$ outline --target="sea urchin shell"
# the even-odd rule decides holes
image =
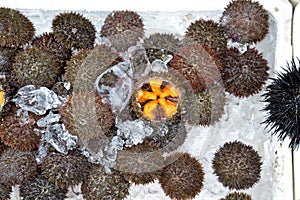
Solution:
[[[252,148],[254,147],[241,143],[243,142],[235,141],[226,143],[216,152],[212,162],[213,166],[214,172],[218,177],[219,182],[221,182],[225,187],[229,187],[229,189],[246,189],[250,188],[259,181],[261,172],[261,164],[262,166],[261,158],[257,152]]]

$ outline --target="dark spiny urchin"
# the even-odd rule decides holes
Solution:
[[[262,88],[268,78],[268,72],[269,68],[267,60],[264,59],[262,53],[260,53],[254,48],[248,48],[244,53],[240,53],[240,51],[236,48],[232,48],[225,51],[226,52],[222,62],[223,63],[222,76],[224,82],[225,90],[226,91],[238,97],[247,97],[255,94],[259,92]]]
[[[227,42],[227,38],[226,40],[225,35],[224,28],[217,23],[212,20],[208,20],[200,19],[196,21],[192,23],[191,23],[186,32],[184,41],[187,43],[191,43],[193,41],[204,45],[217,52],[221,51],[226,48]]]
[[[262,40],[267,34],[269,30],[269,16],[268,11],[264,9],[262,5],[259,4],[259,2],[255,2],[251,0],[234,0],[229,3],[225,9],[221,18],[220,22],[225,28],[226,35],[234,41],[242,43],[247,43],[258,42]]]
[[[102,140],[103,142],[107,140],[110,133],[110,129],[114,124],[114,116],[111,109],[110,105],[102,102],[100,95],[96,93],[81,93],[70,95],[65,105],[61,107],[60,112],[62,121],[66,127],[67,130],[72,134],[78,136],[80,146],[84,146],[88,145],[95,140]],[[97,147],[101,146],[100,142]],[[95,151],[98,152],[98,150]]]
[[[228,194],[227,194],[225,198],[221,198],[220,200],[252,200],[251,195],[249,195],[243,192],[233,192]]]
[[[35,37],[32,41],[32,46],[40,48],[44,48],[47,51],[54,54],[56,57],[61,66],[62,70],[65,67],[66,63],[71,57],[72,53],[71,49],[68,48],[63,45],[63,43],[58,40],[57,37],[55,37],[53,33],[45,33],[37,37]]]
[[[107,37],[110,41],[113,47],[118,51],[126,51],[130,46],[134,46],[140,38],[142,38],[144,34],[144,26],[143,21],[139,14],[133,11],[129,11],[127,10],[125,11],[114,11],[112,12],[107,16],[101,29],[101,36]]]
[[[10,194],[12,191],[11,187],[6,187],[5,185],[1,184],[0,185],[0,199],[2,200],[6,200],[10,199]]]
[[[4,47],[0,47],[0,72],[5,72],[6,74],[10,72],[12,69],[13,68],[12,65],[14,61],[14,59],[20,49],[16,48]]]
[[[96,30],[94,26],[89,19],[85,18],[81,14],[73,12],[69,12],[71,13],[62,13],[56,16],[52,23],[53,34],[67,47],[69,48],[80,49],[88,49],[93,48],[96,36],[96,34],[95,36]]]
[[[283,72],[278,72],[276,78],[271,78],[272,82],[267,86],[266,91],[267,92],[262,95],[264,98],[263,102],[268,103],[264,109],[267,113],[266,119],[263,123],[267,124],[267,127],[271,127],[270,131],[273,130],[272,134],[277,136],[280,141],[286,140],[286,138],[290,139],[289,147],[295,149],[299,148],[300,140],[300,124],[298,123],[300,119],[299,110],[299,105],[298,107],[300,101],[299,97],[300,91],[300,71],[299,66],[300,60],[298,60],[298,67],[294,60],[292,60],[291,64],[287,64],[287,68],[283,68]]]
[[[181,41],[174,36],[173,34],[163,33],[155,33],[153,34],[152,34],[148,37],[144,39],[143,46],[145,47],[149,61],[152,62],[156,59],[160,59],[163,60],[168,54],[172,55],[177,51],[181,44]]]
[[[71,59],[67,66],[66,71],[67,79],[71,79],[72,86],[75,93],[80,92],[90,92],[95,91],[95,82],[99,75],[100,75],[106,70],[113,65],[116,64],[116,60],[118,60],[118,54],[111,49],[111,48],[104,45],[97,45],[95,48],[88,52],[84,53],[74,60]]]
[[[195,197],[201,190],[203,186],[204,176],[202,165],[193,157],[187,153],[177,153],[166,159],[172,160],[168,165],[163,168],[159,181],[166,195],[173,199],[182,200],[191,199]]]
[[[49,181],[55,184],[55,186],[62,187],[60,188],[65,189],[71,186],[76,186],[86,178],[90,169],[90,164],[85,156],[82,155],[77,149],[67,155],[62,154],[57,152],[52,152],[48,155],[42,160],[41,169],[42,167],[42,173],[48,177]]]
[[[19,47],[27,43],[34,37],[35,29],[31,21],[24,15],[19,11],[15,9],[1,7],[0,10],[0,46],[17,47]]]
[[[153,142],[160,148],[162,148],[162,151],[168,153],[174,151],[180,146],[183,144],[187,136],[187,131],[183,120],[181,116],[177,116],[174,120],[170,121],[167,121],[166,125],[167,131],[164,135],[161,135],[161,133],[158,133],[149,137],[149,139],[154,141]]]
[[[60,74],[60,67],[55,56],[51,53],[39,48],[33,47],[34,48],[29,48],[22,51],[15,57],[15,61],[13,65],[13,70],[12,75],[14,79],[16,86],[21,87],[28,85],[34,85],[43,86],[51,88],[52,85],[56,82],[58,77]]]
[[[117,162],[116,169],[122,173],[126,179],[136,184],[147,184],[154,181],[160,175],[160,171],[162,168],[164,163],[163,162],[164,159],[162,155],[162,151],[154,144],[149,141],[144,141],[143,143],[129,147],[123,149],[123,150],[118,152]]]
[[[39,128],[38,127],[36,123],[40,118],[40,117],[32,113],[28,113],[28,120],[25,121],[24,118],[23,113],[20,114],[20,116],[17,116],[17,108],[13,107],[7,115],[5,115],[0,126],[0,135],[2,142],[6,145],[10,147],[15,148],[22,150],[31,150],[35,149],[39,146],[41,137],[40,135],[35,129]]]
[[[82,185],[82,193],[84,198],[89,200],[108,199],[120,200],[125,198],[129,193],[129,191],[130,183],[123,177],[121,173],[113,169],[111,169],[111,173],[107,173],[103,168],[103,167],[95,165],[90,172],[89,175],[88,179],[85,180]]]
[[[90,50],[81,50],[76,54],[71,56],[71,57],[69,61],[67,61],[65,69],[65,77],[66,81],[71,82],[72,86],[73,85],[75,80],[76,80],[77,75],[80,68],[88,54],[89,54]]]
[[[0,139],[0,156],[7,148],[7,147]]]
[[[17,184],[21,184],[33,178],[37,172],[37,164],[34,157],[33,152],[29,151],[21,151],[17,149],[11,149],[9,148],[1,154],[0,159],[0,183],[2,183],[9,187],[10,187]]]
[[[191,86],[195,93],[208,88],[216,81],[221,80],[221,72],[220,74],[221,65],[218,59],[214,53],[207,47],[203,46],[204,45],[194,43],[194,44],[181,47],[178,52],[170,62],[171,67],[178,71],[189,81]]]
[[[61,188],[54,185],[53,183],[49,182],[48,178],[44,175],[39,174],[41,175],[37,175],[34,179],[29,181],[25,183],[20,186],[20,197],[24,200],[33,200],[31,199],[40,200],[50,199],[57,200],[62,200],[66,198],[67,189],[61,189]]]
[[[228,142],[223,145],[215,154],[212,163],[214,172],[218,177],[218,181],[222,183],[225,187],[229,187],[229,189],[246,189],[250,188],[259,181],[261,172],[261,166],[262,164],[260,155],[254,150],[252,146],[243,143],[238,141]]]
[[[196,94],[198,107],[195,111],[199,112],[200,116],[199,120],[199,124],[203,126],[208,126],[213,125],[218,121],[219,121],[222,116],[224,112],[224,107],[226,103],[226,100],[225,91],[222,83],[218,82],[217,82],[209,88],[201,91]]]

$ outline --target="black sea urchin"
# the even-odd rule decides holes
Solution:
[[[267,86],[266,91],[267,92],[262,95],[264,98],[263,102],[268,103],[264,109],[267,113],[266,120],[263,122],[270,126],[273,131],[274,130],[272,134],[277,135],[279,140],[283,141],[287,137],[291,140],[289,146],[289,147],[294,148],[298,148],[300,143],[300,122],[299,106],[300,98],[299,100],[300,88],[300,69],[298,63],[298,67],[293,59],[291,64],[287,64],[287,68],[283,68],[283,73],[277,73],[277,78],[271,78],[272,82]]]
[[[90,164],[87,160],[87,158],[80,154],[80,152],[75,151],[65,155],[56,152],[52,152],[43,159],[41,169],[42,167],[43,174],[47,176],[50,182],[54,183],[56,187],[57,186],[62,187],[60,188],[65,189],[71,186],[76,186],[86,178],[88,174],[90,168]]]
[[[187,153],[178,153],[172,156],[175,158],[170,157],[166,159],[169,159],[173,161],[163,168],[159,181],[166,195],[173,199],[181,200],[190,199],[194,198],[201,190],[203,186],[204,176],[202,165],[196,159],[192,157]],[[177,158],[174,160],[172,159]]]
[[[243,192],[233,192],[228,194],[227,194],[225,198],[221,198],[220,200],[252,200],[251,195],[249,195]]]
[[[60,67],[55,56],[47,51],[34,47],[33,48],[29,48],[22,51],[15,57],[15,61],[13,65],[13,77],[15,80],[15,86],[22,87],[26,85],[34,85],[43,86],[51,88],[52,85],[56,82],[58,77],[60,74]]]
[[[105,170],[100,166],[95,165],[92,169],[89,174],[89,178],[84,181],[82,185],[82,193],[84,198],[89,200],[108,199],[120,200],[125,198],[129,193],[129,189],[130,185],[128,181],[123,177],[121,173],[117,171],[112,169],[110,173],[105,172]]]
[[[32,41],[32,46],[35,47],[39,48],[43,48],[47,51],[54,54],[60,64],[62,68],[65,67],[66,63],[70,58],[72,54],[72,50],[64,46],[62,42],[61,42],[55,37],[53,33],[45,33],[37,37],[35,37]]]
[[[47,200],[45,199],[52,200],[62,200],[66,198],[66,195],[67,191],[65,188],[64,190],[59,187],[55,186],[53,183],[49,182],[48,178],[46,176],[42,175],[37,175],[35,178],[25,183],[20,186],[20,197],[24,200],[33,200],[31,199],[38,200]]]
[[[94,26],[89,19],[85,18],[81,14],[73,12],[69,12],[71,13],[62,13],[56,16],[52,23],[53,34],[67,47],[69,48],[80,49],[88,49],[93,48],[96,36],[96,34],[95,36],[96,30]]]
[[[268,11],[263,8],[263,6],[258,3],[251,0],[234,0],[227,5],[220,20],[220,22],[225,28],[226,35],[234,41],[242,43],[246,43],[259,42],[265,37],[268,32],[269,28],[269,21],[268,23],[269,16]]]
[[[6,187],[5,185],[1,184],[0,185],[0,199],[2,200],[6,200],[10,199],[10,193],[12,192],[11,187]]]
[[[254,150],[252,146],[250,146],[238,141],[233,141],[235,142],[230,142],[226,143],[216,152],[212,162],[214,172],[218,177],[219,182],[221,182],[225,187],[229,187],[229,189],[246,189],[250,188],[259,181],[261,172],[261,166],[262,164],[260,155]]]
[[[225,37],[225,35],[224,28],[217,23],[212,20],[208,20],[200,19],[196,21],[192,23],[191,23],[187,29],[185,36],[185,42],[189,43],[192,41],[194,41],[200,44],[204,45],[208,47],[216,52],[223,51],[221,50],[226,49],[227,41]]]
[[[267,60],[264,59],[262,53],[259,53],[256,49],[252,48],[248,48],[244,53],[240,53],[237,48],[232,48],[227,50],[223,58],[222,63],[223,63],[222,76],[225,88],[226,91],[238,97],[247,97],[253,95],[257,93],[261,90],[263,85],[268,78],[268,72],[269,68]]]
[[[23,116],[17,116],[16,113],[16,109],[15,107],[11,109],[11,110],[3,119],[1,124],[0,125],[0,136],[3,143],[8,146],[13,148],[17,148],[21,150],[31,150],[35,149],[39,146],[40,140],[40,134],[36,131],[34,130],[38,128],[36,122],[40,117],[32,113],[28,113],[28,121],[23,120]]]
[[[139,14],[133,11],[131,11],[125,10],[127,11],[114,11],[112,12],[107,16],[101,29],[101,36],[107,37],[110,41],[113,47],[118,51],[126,51],[130,46],[134,46],[140,38],[142,38],[144,34],[144,26],[143,21]]]
[[[141,144],[135,145],[131,147],[124,148],[123,150],[118,152],[117,163],[117,170],[121,172],[127,180],[134,182],[136,184],[146,184],[152,182],[157,179],[160,174],[160,170],[162,169],[164,162],[163,164],[164,157],[163,159],[162,153],[157,146],[152,145],[150,141],[145,141]]]
[[[24,15],[19,11],[14,9],[1,7],[0,10],[0,46],[15,47],[19,47],[29,42],[34,36],[35,29],[31,21]]]
[[[2,183],[9,187],[17,184],[21,184],[33,178],[37,172],[37,164],[34,157],[33,152],[27,151],[22,151],[15,149],[8,149],[0,155],[0,183]]]
[[[149,61],[152,62],[156,59],[160,59],[163,60],[166,56],[170,54],[172,55],[177,51],[181,44],[181,41],[174,36],[173,34],[163,33],[155,33],[153,34],[152,34],[148,37],[144,39],[143,47],[144,46],[145,47]]]

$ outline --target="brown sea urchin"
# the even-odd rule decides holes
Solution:
[[[212,162],[214,172],[218,177],[219,182],[221,182],[225,187],[229,187],[229,189],[246,189],[250,188],[259,181],[261,172],[261,166],[262,164],[260,155],[254,150],[252,146],[247,145],[239,141],[232,142],[227,142],[216,152]]]
[[[140,38],[142,38],[144,34],[144,26],[143,21],[140,15],[137,13],[133,11],[127,11],[129,10],[124,11],[120,10],[122,11],[114,11],[112,12],[107,16],[101,29],[101,36],[107,37],[110,41],[113,47],[118,51],[126,51],[130,46],[134,46]]]
[[[269,28],[269,21],[268,23],[269,16],[268,11],[264,9],[262,5],[259,4],[259,2],[250,0],[233,0],[226,7],[220,20],[220,22],[225,28],[226,35],[234,41],[242,43],[246,43],[259,42],[265,37],[268,32]]]
[[[96,35],[95,36],[96,30],[94,26],[89,19],[86,18],[82,15],[78,13],[72,12],[68,12],[70,13],[62,13],[56,16],[52,23],[53,34],[67,47],[69,48],[80,49],[89,49],[93,47],[95,41]]]
[[[15,9],[1,7],[0,10],[0,46],[14,47],[18,47],[22,46],[27,43],[34,37],[35,29],[31,21],[24,15],[19,11]]]
[[[264,59],[262,53],[260,53],[254,48],[248,48],[244,53],[240,53],[240,51],[236,48],[232,48],[227,50],[222,62],[224,63],[222,71],[222,76],[225,88],[226,91],[238,97],[247,97],[253,95],[257,93],[261,90],[263,85],[268,78],[268,72],[269,68],[267,60]]]
[[[225,198],[221,198],[220,200],[252,200],[251,195],[249,195],[243,192],[233,192],[228,194],[227,194]]]
[[[192,157],[187,153],[178,153],[172,156],[178,158],[176,159],[170,158],[166,158],[172,160],[172,162],[163,168],[159,181],[166,195],[167,195],[173,199],[182,200],[191,199],[195,197],[201,190],[203,186],[204,174],[202,166],[196,159]]]

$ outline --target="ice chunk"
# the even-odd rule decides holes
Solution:
[[[149,125],[151,124],[146,123],[140,119],[137,119],[133,121],[126,121],[117,123],[116,126],[118,128],[117,133],[117,135],[123,138],[124,138],[126,145],[137,145],[137,144],[142,142],[145,137],[150,136],[153,132],[153,128]]]
[[[136,45],[138,46],[133,46],[129,48],[128,47],[128,52],[131,65],[133,68],[133,77],[134,79],[138,79],[143,76],[147,75],[150,71],[151,68],[150,67],[151,65],[148,59],[146,51],[144,47],[140,45]]]
[[[128,105],[132,92],[132,87],[133,83],[132,78],[132,69],[129,63],[125,62],[121,62],[116,65],[110,68],[100,75],[97,79],[95,83],[96,90],[100,94],[104,101],[111,103],[112,110],[116,115],[120,114],[124,108]]]
[[[59,107],[62,103],[54,92],[45,87],[36,88],[34,85],[28,85],[19,89],[17,94],[15,96],[12,101],[16,103],[21,109],[32,112],[38,115],[43,115],[47,112],[46,111],[50,109]]]
[[[19,122],[21,125],[29,124],[30,122],[30,118],[28,112],[25,110],[19,109],[18,111],[17,109],[16,116],[19,117],[20,117]]]
[[[37,121],[37,125],[40,127],[46,127],[51,124],[57,122],[59,122],[60,116],[59,114],[54,114],[51,110],[48,115],[46,117],[42,118],[41,119]]]
[[[112,146],[119,150],[122,150],[125,142],[124,142],[120,136],[114,136],[112,139],[111,144]]]

